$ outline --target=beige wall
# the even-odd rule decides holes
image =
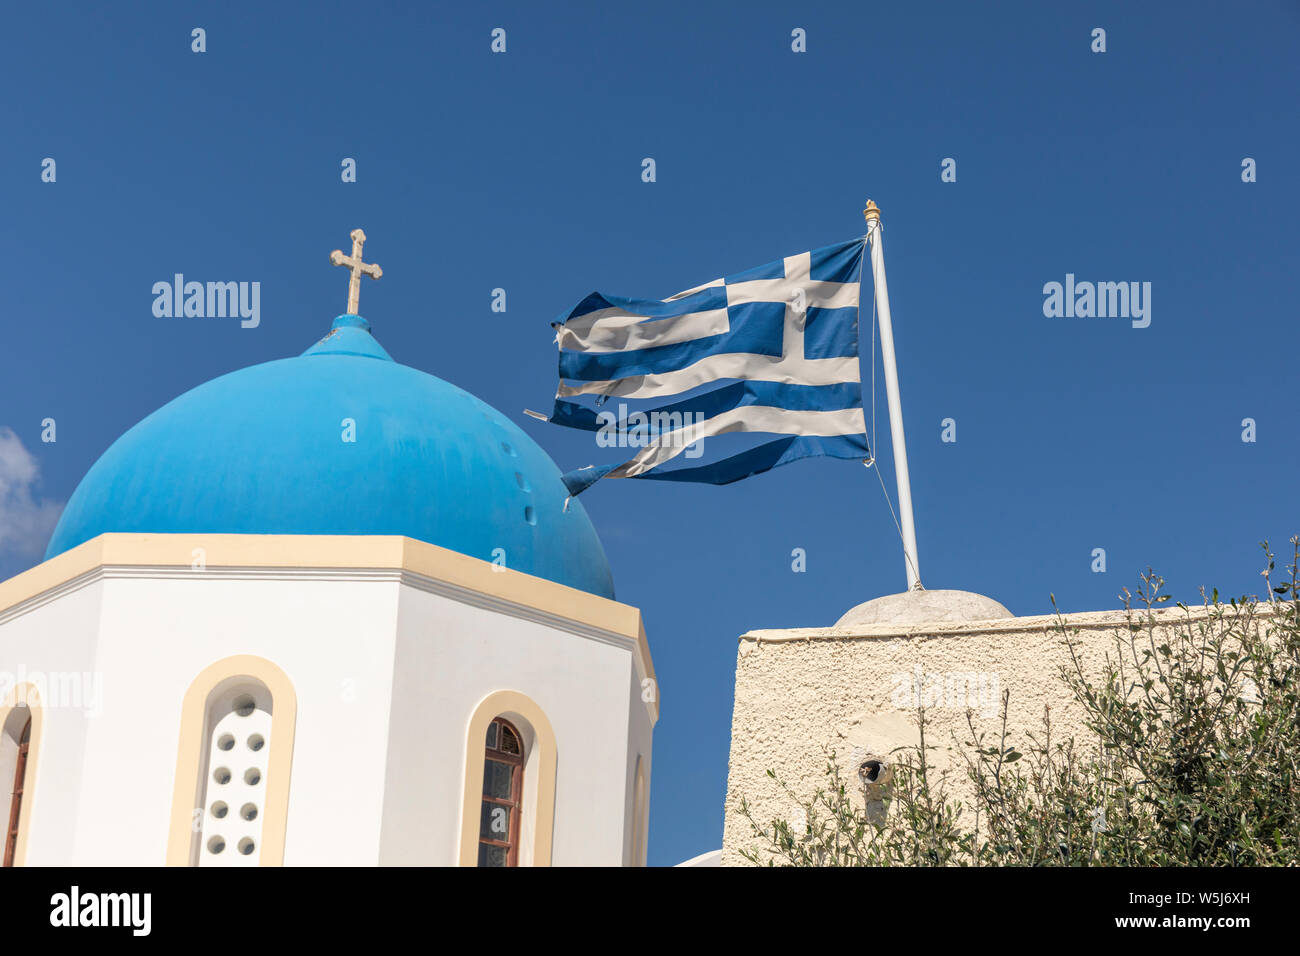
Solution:
[[[738,850],[755,845],[748,822],[735,812],[743,795],[760,822],[793,817],[794,803],[766,773],[771,768],[798,792],[809,794],[825,779],[825,747],[836,750],[840,765],[853,773],[867,752],[882,756],[894,747],[916,743],[916,713],[910,695],[916,668],[921,668],[923,689],[943,687],[927,705],[927,745],[951,746],[955,732],[967,741],[966,706],[974,708],[977,728],[994,731],[1001,690],[1010,690],[1009,737],[1022,742],[1026,731],[1039,729],[1045,705],[1051,704],[1054,734],[1083,734],[1082,715],[1057,675],[1069,654],[1049,615],[967,623],[752,631],[739,640],[722,865],[746,865]],[[1113,646],[1114,628],[1125,621],[1123,611],[1066,615],[1067,626],[1078,629],[1086,667],[1095,671]],[[950,766],[951,796],[964,797],[964,764],[958,755],[941,750],[930,757],[937,766]],[[1156,612],[1160,621],[1185,612],[1175,609]]]

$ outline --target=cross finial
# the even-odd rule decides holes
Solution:
[[[353,230],[350,234],[353,244],[351,256],[345,256],[340,249],[330,252],[330,261],[332,265],[349,267],[351,273],[350,278],[347,314],[358,316],[360,287],[360,279],[363,274],[377,280],[382,276],[382,268],[377,264],[367,264],[362,261],[362,251],[366,236],[363,230],[359,228]]]

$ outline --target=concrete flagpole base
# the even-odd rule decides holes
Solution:
[[[836,622],[836,627],[866,625],[945,623],[1012,618],[1013,614],[997,601],[976,593],[958,590],[912,590],[876,598],[853,607]]]

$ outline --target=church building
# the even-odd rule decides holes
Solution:
[[[603,546],[579,501],[566,502],[559,470],[542,449],[504,415],[461,389],[391,358],[358,312],[360,277],[380,272],[361,258],[364,234],[356,229],[352,255],[331,258],[351,271],[349,309],[303,354],[245,368],[192,388],[124,433],[89,470],[67,504],[42,563],[0,584],[0,671],[13,675],[0,689],[0,807],[6,821],[4,865],[116,866],[433,865],[645,865],[652,732],[658,717],[658,689],[639,609],[617,602]]]

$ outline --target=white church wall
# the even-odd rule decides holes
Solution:
[[[96,634],[100,617],[102,583],[84,580],[79,586],[63,591],[57,599],[32,601],[0,613],[0,703],[6,699],[16,685],[36,685],[44,718],[41,740],[35,742],[36,752],[30,755],[23,813],[29,815],[26,865],[67,865],[73,862],[74,834],[69,822],[75,818],[83,788],[83,762],[89,731],[102,717],[101,687],[96,680]],[[0,791],[8,796],[13,781],[11,764],[8,777],[0,781]],[[6,823],[9,801],[4,801]]]
[[[582,634],[549,623],[545,614],[530,619],[471,604],[403,585],[399,617],[382,863],[388,865],[453,864],[458,860],[466,759],[482,763],[483,741],[467,741],[468,722],[482,698],[500,689],[520,692],[535,702],[552,725],[558,753],[552,857],[552,865],[610,865],[622,862],[625,827],[625,781],[630,723],[627,689],[635,667],[628,640],[581,627]],[[530,817],[528,803],[538,798],[525,772],[525,821]]]
[[[648,795],[650,740],[659,705],[641,697],[653,669],[637,609],[401,537],[111,534],[102,536],[0,584],[0,675],[18,681],[35,672],[85,679],[76,707],[54,699],[33,747],[24,820],[32,835],[27,863],[53,865],[156,865],[186,861],[187,815],[202,773],[209,682],[251,675],[295,702],[288,793],[271,802],[283,809],[257,858],[279,837],[284,850],[265,859],[296,865],[458,862],[468,749],[481,774],[483,741],[468,742],[468,722],[486,700],[527,701],[522,713],[502,712],[529,734],[530,723],[547,730],[525,768],[525,801],[537,806],[538,790],[553,793],[551,863],[617,865],[629,860],[635,803],[635,761],[641,754]],[[275,776],[277,731],[272,730],[266,777]],[[533,819],[523,834],[542,843],[544,827]],[[191,569],[194,554],[206,554],[206,568]],[[187,748],[177,771],[183,724]],[[245,833],[222,833],[236,846]]]
[[[193,679],[212,662],[240,653],[267,658],[288,675],[297,696],[299,717],[294,745],[284,861],[286,865],[374,865],[377,861],[383,773],[397,589],[396,582],[294,579],[277,572],[265,579],[224,578],[218,571],[177,572],[161,578],[110,579],[105,585],[98,669],[104,675],[104,713],[91,723],[84,769],[87,780],[131,780],[130,800],[88,799],[78,810],[75,836],[77,865],[159,865],[166,857],[182,700]]]

